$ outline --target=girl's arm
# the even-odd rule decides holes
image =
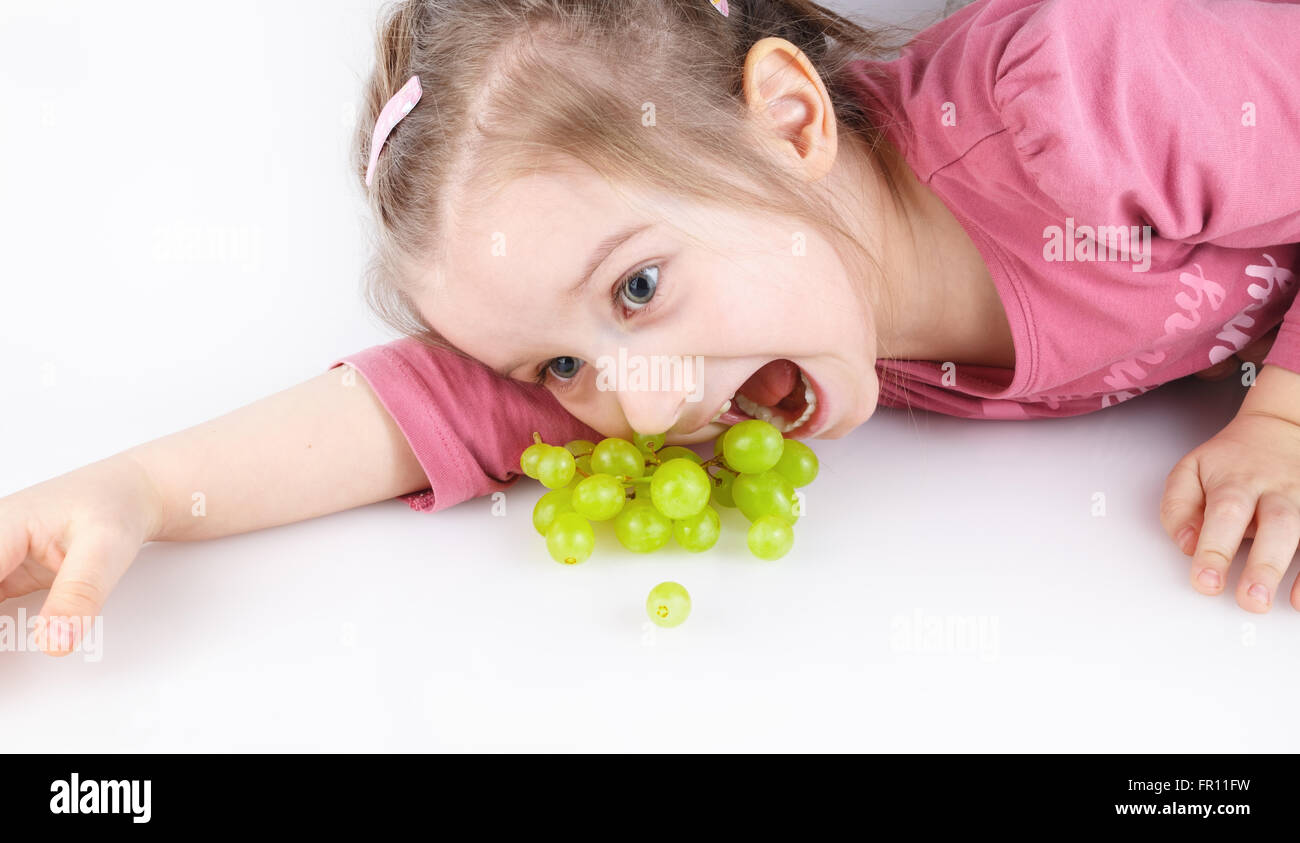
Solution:
[[[58,656],[72,651],[146,541],[157,540],[192,540],[229,535],[300,520],[385,499],[424,488],[428,481],[406,438],[365,380],[339,368],[203,424],[137,447],[0,498],[0,600],[48,588],[49,593],[37,617],[30,619],[34,645]]]
[[[276,526],[429,489],[408,502],[414,510],[435,511],[509,485],[519,476],[518,457],[535,430],[554,443],[599,435],[568,414],[542,387],[503,379],[481,364],[404,339],[363,351],[311,380],[194,427],[136,447],[0,499],[0,600],[48,588],[34,644],[56,654],[70,653],[146,541],[196,541]]]
[[[212,420],[131,449],[119,456],[138,462],[156,490],[157,517],[152,532],[144,540],[181,541],[208,539],[281,525],[384,500],[428,487],[428,479],[402,432],[364,379],[345,365]]]

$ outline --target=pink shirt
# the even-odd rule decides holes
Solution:
[[[330,368],[348,363],[361,373],[404,434],[431,483],[427,491],[401,496],[417,511],[439,511],[469,499],[508,488],[522,475],[518,460],[536,432],[548,443],[561,445],[576,438],[598,441],[603,437],[568,413],[545,387],[502,378],[486,366],[447,351],[431,348],[412,338],[405,338],[339,359]]]
[[[1300,372],[1300,311],[1294,306],[1300,235],[1300,77],[1294,61],[1300,6],[1251,0],[979,0],[924,31],[892,62],[880,64],[884,81],[857,74],[862,93],[878,104],[887,133],[918,175],[952,210],[983,256],[1007,311],[1016,351],[1015,369],[956,365],[946,379],[942,361],[879,361],[882,406],[912,406],[964,417],[1010,419],[1077,415],[1105,408],[1211,366],[1282,323],[1266,363]],[[1072,254],[1067,240],[1080,226],[1150,226],[1149,267],[1136,260],[1079,260],[1078,237]],[[1048,231],[1065,246],[1047,260]]]
[[[987,264],[1007,312],[1016,350],[1015,369],[880,359],[881,406],[908,406],[964,417],[1010,419],[1080,415],[1110,406],[1219,362],[1275,327],[1282,326],[1265,363],[1300,372],[1300,318],[1294,271],[1300,263],[1300,79],[1294,67],[1294,33],[1300,31],[1300,5],[1242,0],[979,0],[919,34],[895,61],[875,64],[884,80],[856,72],[857,87],[921,181],[941,198],[970,235]],[[520,475],[517,459],[535,430],[552,443],[600,436],[567,413],[545,388],[502,379],[486,367],[406,338],[339,359],[359,369],[405,435],[429,478],[430,490],[404,497],[418,511],[437,511],[511,485]],[[1107,226],[1100,250],[1079,231]],[[1132,252],[1113,236],[1136,225]]]

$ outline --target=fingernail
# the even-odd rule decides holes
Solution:
[[[1188,546],[1192,539],[1195,533],[1194,529],[1190,526],[1183,529],[1178,535],[1176,540],[1179,547],[1186,553],[1191,553],[1193,548]]]
[[[1255,583],[1248,590],[1248,595],[1261,604],[1265,606],[1269,605],[1269,593],[1267,587],[1260,583]]]
[[[49,624],[48,629],[48,637],[50,645],[60,650],[69,650],[72,646],[72,642],[73,632],[70,625],[66,621],[59,619],[52,619]]]
[[[1221,577],[1217,570],[1210,568],[1205,568],[1198,574],[1198,582],[1204,587],[1211,589],[1216,589],[1220,587],[1221,583]]]

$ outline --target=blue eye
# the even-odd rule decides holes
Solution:
[[[569,380],[576,376],[582,365],[582,361],[573,357],[564,356],[552,359],[545,370],[561,380]]]
[[[619,293],[624,302],[630,310],[637,310],[642,308],[653,299],[658,287],[659,269],[656,265],[639,270],[624,280],[620,286]]]

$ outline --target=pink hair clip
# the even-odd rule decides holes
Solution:
[[[728,0],[710,0],[710,3],[725,17],[729,17],[729,13]]]
[[[418,77],[413,75],[410,79],[387,103],[379,116],[372,134],[370,157],[365,179],[366,186],[370,187],[380,153],[394,127],[409,113],[422,97],[422,89]]]

